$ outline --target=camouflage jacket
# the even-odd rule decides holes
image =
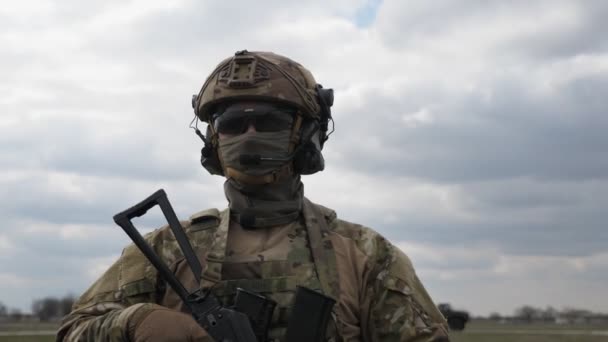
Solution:
[[[204,274],[199,285],[190,272],[174,237],[166,226],[147,235],[146,239],[186,287],[193,291],[198,285],[204,288],[213,287],[213,292],[226,302],[237,287],[243,287],[263,294],[278,302],[271,329],[271,336],[283,336],[286,319],[296,284],[319,290],[335,298],[333,329],[329,340],[343,341],[449,341],[446,322],[418,278],[408,257],[376,232],[368,228],[338,219],[333,211],[305,200],[302,220],[284,226],[268,229],[246,230],[230,220],[230,211],[207,210],[193,215],[190,220],[181,222],[203,266]],[[131,245],[124,250],[121,256],[76,302],[71,313],[64,318],[57,336],[57,341],[127,341],[127,322],[145,303],[155,303],[177,310],[186,311],[179,298],[159,277],[156,271],[135,246]]]

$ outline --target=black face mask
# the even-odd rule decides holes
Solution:
[[[276,132],[248,132],[238,135],[227,137],[222,137],[219,141],[218,152],[222,159],[223,166],[226,171],[230,169],[237,170],[250,176],[263,176],[277,171],[288,162],[275,162],[243,163],[242,156],[253,156],[257,155],[269,158],[286,159],[289,155],[289,143],[291,135],[290,129]],[[225,173],[230,175],[230,172]],[[246,180],[241,180],[246,183]]]

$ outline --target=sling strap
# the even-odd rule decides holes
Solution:
[[[339,277],[336,264],[336,257],[332,242],[329,237],[329,228],[325,217],[318,206],[314,204],[306,198],[304,198],[303,207],[303,212],[312,254],[318,277],[324,294],[331,297],[337,301],[339,298]]]

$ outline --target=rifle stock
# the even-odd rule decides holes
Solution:
[[[160,189],[146,199],[132,207],[113,216],[115,223],[120,226],[157,270],[163,278],[179,296],[190,311],[197,322],[217,341],[255,342],[257,341],[247,315],[228,308],[222,307],[218,299],[210,292],[203,294],[197,289],[194,293],[189,293],[158,255],[139,233],[132,223],[133,218],[142,216],[155,205],[159,205],[184,255],[187,260],[196,279],[200,280],[201,267],[168,199],[164,190]]]

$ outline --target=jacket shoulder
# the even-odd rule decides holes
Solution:
[[[198,212],[190,216],[188,222],[189,225],[193,225],[202,224],[206,225],[219,224],[221,217],[221,212],[216,208],[209,208],[211,209],[206,209]]]
[[[385,255],[389,248],[393,247],[388,240],[385,239],[380,233],[369,227],[360,224],[347,221],[336,217],[336,218],[331,224],[331,230],[335,233],[349,240],[357,246],[363,253],[369,257],[380,257]]]
[[[370,272],[369,276],[378,280],[390,287],[398,287],[405,283],[415,282],[415,269],[410,259],[406,253],[389,241],[381,234],[369,227],[337,218],[331,222],[331,228],[332,232],[341,236],[352,244],[365,255],[370,268]]]
[[[228,209],[221,211],[216,208],[210,208],[194,213],[187,220],[179,221],[190,242],[195,249],[200,246],[205,246],[211,243],[216,229],[220,224],[229,214]],[[158,243],[162,245],[162,253],[171,260],[166,260],[170,263],[184,256],[168,224],[159,229],[158,234],[160,238]]]
[[[377,244],[388,243],[382,236],[373,229],[360,224],[350,222],[339,218],[335,210],[329,208],[318,204],[314,204],[326,220],[330,231],[350,240],[358,245],[358,247],[368,255],[374,254],[374,253],[378,248]]]
[[[157,289],[157,282],[158,272],[136,246],[132,243],[123,249],[121,256],[116,261],[105,273],[81,298],[81,302],[92,303],[109,300],[114,301],[127,300],[131,297],[152,296]],[[187,220],[179,221],[194,248],[211,243],[213,229],[219,225],[223,213],[216,209],[207,209],[194,214]],[[169,226],[166,225],[142,236],[150,246],[168,266],[184,256]]]

